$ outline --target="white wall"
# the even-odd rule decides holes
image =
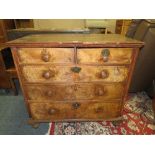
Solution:
[[[68,29],[85,28],[91,26],[91,27],[93,26],[108,27],[106,28],[114,33],[115,31],[116,20],[102,19],[91,19],[87,20],[83,19],[34,19],[34,28],[45,29],[57,28],[58,29]]]
[[[51,29],[49,28],[65,29],[69,29],[84,28],[85,26],[85,20],[83,19],[76,19],[78,20],[74,19],[34,19],[34,28]]]

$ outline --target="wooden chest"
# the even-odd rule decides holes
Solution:
[[[132,74],[138,53],[139,49],[144,43],[127,38],[120,35],[112,34],[102,35],[104,34],[64,34],[62,35],[37,35],[27,36],[7,43],[12,49],[13,55],[25,100],[31,120],[31,122],[62,121],[85,121],[108,120],[116,120],[120,118],[122,109],[128,90]]]

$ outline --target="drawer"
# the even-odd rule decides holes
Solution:
[[[30,108],[32,116],[33,119],[40,120],[49,120],[53,121],[60,120],[72,120],[70,119],[93,120],[112,119],[121,116],[121,108],[122,104],[117,102],[110,103],[106,102],[105,103],[101,102],[69,102],[65,103],[57,102],[48,102],[44,103],[36,102],[30,102]]]
[[[46,86],[42,85],[32,86],[34,85],[27,85],[26,88],[27,92],[28,100],[43,101],[51,100],[54,101],[73,100],[112,100],[117,99],[121,100],[123,93],[124,88],[122,84],[121,83],[111,84],[96,84],[86,83],[84,84],[78,83],[74,84],[68,84],[70,85],[63,84]]]
[[[80,82],[90,82],[94,81],[111,82],[122,82],[127,79],[126,78],[128,73],[128,69],[127,67],[119,66],[76,66],[57,66],[47,65],[49,66],[42,65],[38,65],[34,66],[28,65],[30,66],[21,66],[24,79],[27,82],[44,82],[48,83],[55,82],[75,82],[73,81]]]
[[[46,65],[35,65],[37,66],[33,65],[24,65],[26,66],[21,66],[22,71],[23,75],[23,79],[27,82],[33,82],[31,83],[40,82],[48,83],[55,82],[64,82],[68,81],[69,82],[73,81],[71,69],[71,67],[63,66]]]
[[[77,50],[77,60],[79,64],[101,64],[99,65],[108,64],[130,64],[132,59],[131,60],[132,52],[132,48],[82,48]]]
[[[56,63],[60,64],[65,63],[70,64],[74,62],[74,49],[72,48],[19,48],[18,50],[18,54],[19,62],[22,63],[30,64],[41,63]]]
[[[79,79],[78,79],[79,81],[88,82],[94,82],[92,81],[98,82],[96,81],[105,82],[122,82],[126,80],[128,73],[128,68],[123,66],[83,66],[79,74]]]

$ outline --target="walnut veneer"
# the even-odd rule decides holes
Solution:
[[[108,120],[106,119],[116,120],[121,117],[121,113],[123,104],[127,95],[128,89],[138,52],[143,43],[138,41],[123,37],[123,36],[111,34],[104,35],[86,34],[78,34],[72,35],[65,34],[63,35],[34,35],[21,38],[14,41],[8,42],[8,44],[12,49],[13,55],[26,103],[30,117],[33,122],[60,121],[73,121],[77,120],[80,121]]]

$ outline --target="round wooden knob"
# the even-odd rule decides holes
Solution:
[[[104,62],[107,62],[109,58],[107,57],[109,56],[103,56],[102,58]]]
[[[50,71],[46,71],[42,73],[44,74],[42,76],[46,79],[50,79],[51,77],[51,72]]]
[[[49,62],[50,58],[50,55],[48,54],[43,54],[42,56],[42,60],[46,62]]]
[[[109,75],[107,70],[102,70],[101,73],[101,78],[105,79],[105,78],[109,77],[107,76]]]
[[[56,110],[54,109],[49,109],[48,113],[51,115],[55,114],[56,112]]]

